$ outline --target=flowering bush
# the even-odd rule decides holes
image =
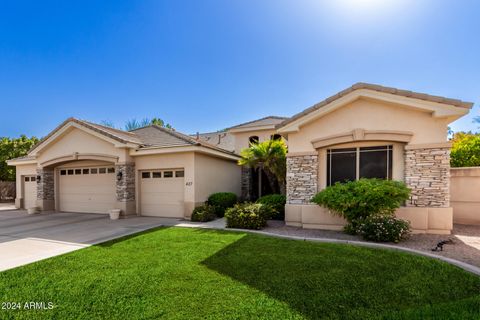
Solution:
[[[356,230],[365,240],[379,242],[392,242],[397,243],[407,238],[410,233],[410,222],[390,216],[372,216],[358,222]]]
[[[259,229],[261,229],[266,226],[267,220],[271,218],[276,212],[270,205],[258,203],[243,203],[241,204],[237,204],[233,207],[228,209],[225,213],[226,223],[227,228]]]
[[[195,208],[192,213],[191,217],[191,221],[200,222],[205,222],[214,220],[216,217],[215,211],[215,207],[212,206],[207,204],[203,205]]]

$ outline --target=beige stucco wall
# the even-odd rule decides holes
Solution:
[[[453,219],[454,223],[465,224],[471,224],[480,225],[480,167],[471,167],[469,168],[451,168],[450,175],[451,173],[450,182],[450,203],[453,208]]]
[[[382,130],[409,131],[414,133],[409,144],[439,143],[438,142],[447,142],[447,128],[450,120],[446,118],[433,118],[430,113],[423,112],[397,105],[382,103],[374,101],[359,99],[301,127],[300,131],[288,134],[289,153],[306,152],[313,152],[315,150],[311,143],[312,140],[329,136],[348,132],[359,128],[367,130]]]
[[[396,217],[410,221],[411,227],[413,233],[446,234],[450,234],[453,227],[452,220],[452,208],[411,207],[401,207],[395,213]],[[330,213],[329,210],[314,204],[304,205],[291,205],[287,204],[285,220],[287,225],[309,229],[342,230],[346,222],[343,218],[337,216]]]
[[[37,173],[37,168],[36,164],[29,164],[27,165],[20,165],[16,166],[16,195],[15,204],[16,208],[21,208],[23,205],[23,197],[24,199],[23,190],[23,176],[28,175],[36,175]]]
[[[245,132],[235,132],[231,133],[235,138],[235,151],[238,155],[242,149],[250,147],[249,146],[249,138],[252,136],[258,136],[259,138],[259,142],[262,142],[270,139],[273,134],[276,134],[276,132],[273,128],[268,130],[257,130]]]
[[[66,132],[53,143],[50,144],[37,155],[37,162],[40,164],[46,161],[65,156],[70,156],[74,153],[103,154],[118,157],[118,162],[121,163],[131,161],[128,150],[124,148],[117,148],[111,143],[84,131],[76,128],[69,128]]]
[[[213,157],[198,153],[195,153],[195,200],[197,203],[206,201],[209,195],[216,192],[232,192],[240,196],[241,194],[241,168],[235,161],[222,159]]]

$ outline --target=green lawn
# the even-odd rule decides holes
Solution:
[[[36,311],[28,310],[12,311],[0,310],[0,318],[44,319],[192,319],[196,318],[223,319],[303,319],[325,318],[330,319],[478,319],[480,315],[480,279],[455,267],[432,259],[391,251],[335,244],[323,244],[272,238],[245,233],[179,228],[161,228],[153,231],[92,247],[19,268],[0,273],[0,301],[26,302],[31,301],[53,302],[56,306],[52,310]]]

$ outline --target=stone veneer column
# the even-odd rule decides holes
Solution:
[[[55,177],[53,168],[37,168],[37,180],[36,178],[37,186],[37,205],[42,211],[49,210],[55,210],[55,189],[54,185]]]
[[[241,197],[243,201],[251,201],[252,199],[252,170],[250,167],[242,166],[241,169]]]
[[[127,163],[125,164],[116,164],[116,191],[117,203],[118,209],[122,209],[122,215],[130,215],[136,213],[135,194],[136,193],[135,186],[135,163]],[[119,180],[119,175],[121,172],[121,177]]]
[[[405,181],[407,185],[411,190],[411,197],[406,206],[427,207],[450,207],[449,201],[450,169],[450,149],[443,147],[441,148],[431,148],[409,149],[405,150]]]
[[[286,182],[287,204],[309,204],[313,196],[317,193],[318,183],[318,155],[304,155],[302,156],[291,156],[287,157],[287,169]]]

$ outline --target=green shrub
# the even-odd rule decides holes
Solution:
[[[215,209],[213,206],[206,204],[203,205],[195,208],[192,213],[191,217],[191,221],[200,222],[205,222],[214,220],[216,218]]]
[[[256,203],[243,203],[241,204],[237,204],[233,207],[228,209],[225,214],[227,228],[259,229],[261,229],[266,226],[268,220],[275,214],[275,210],[270,206],[266,204]]]
[[[355,230],[357,221],[363,220],[370,216],[385,215],[393,215],[396,209],[409,198],[410,191],[403,182],[398,181],[375,179],[362,179],[343,183],[337,183],[326,188],[314,196],[312,202],[330,209],[332,213],[337,214],[343,217],[351,224]]]
[[[452,167],[467,167],[480,166],[480,134],[476,134],[460,132],[454,135],[451,151],[450,158],[450,162]]]
[[[215,207],[215,214],[219,217],[223,217],[226,210],[227,209],[233,207],[237,202],[237,197],[235,193],[225,192],[221,192],[219,193],[215,193],[209,196],[208,200],[205,202],[208,204]]]
[[[270,194],[272,195],[268,195],[260,197],[256,202],[266,204],[271,206],[276,212],[276,213],[272,218],[272,219],[277,220],[284,220],[285,218],[285,212],[286,196],[279,194]]]
[[[407,238],[410,234],[410,224],[408,221],[396,218],[392,216],[372,216],[358,223],[357,229],[357,233],[361,235],[366,240],[380,242],[393,242],[397,243]]]

